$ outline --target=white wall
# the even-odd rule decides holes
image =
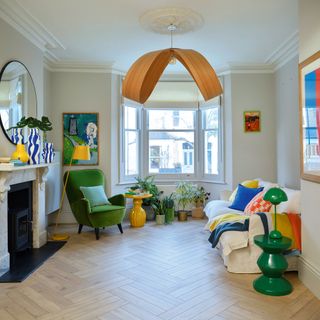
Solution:
[[[277,133],[276,137],[277,143],[277,182],[282,186],[300,190],[300,151],[299,128],[299,101],[298,94],[299,90],[298,81],[298,56],[296,56],[283,66],[277,70],[274,76],[275,84],[276,115]]]
[[[1,68],[7,62],[11,60],[18,60],[25,64],[29,71],[34,81],[38,103],[37,112],[38,117],[43,114],[43,52],[36,47],[1,19],[0,20],[0,41],[1,45],[0,56],[0,64]],[[7,140],[1,129],[0,132],[0,156],[10,156],[16,147]]]
[[[320,240],[319,235],[320,217],[319,213],[320,203],[320,184],[305,181],[301,181],[302,201],[302,258],[300,259],[299,276],[306,286],[310,288],[320,299]],[[300,40],[299,57],[300,63],[320,49],[320,24],[319,20],[320,4],[320,0],[299,0],[299,7]]]
[[[232,102],[232,152],[233,160],[232,169],[233,185],[234,187],[243,180],[259,177],[268,181],[276,181],[276,124],[275,120],[276,116],[274,94],[274,82],[272,74],[231,74],[231,80]],[[244,133],[244,128],[243,111],[261,111],[261,132]]]

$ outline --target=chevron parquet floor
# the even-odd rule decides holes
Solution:
[[[320,302],[298,280],[296,273],[288,273],[287,277],[291,280],[294,286],[294,292],[286,297],[270,297],[256,293],[252,288],[252,281],[257,275],[230,274],[226,271],[216,250],[211,249],[207,241],[208,233],[203,231],[204,221],[176,222],[167,226],[157,226],[150,222],[143,228],[133,229],[126,225],[122,236],[116,226],[102,231],[100,240],[96,241],[93,231],[84,228],[82,235],[76,234],[77,226],[68,227],[71,237],[68,243],[33,274],[21,284],[0,284],[0,320],[7,320],[74,320],[96,319],[119,320],[135,320],[139,319],[152,320],[181,319],[210,320],[258,320],[269,319],[320,320]]]

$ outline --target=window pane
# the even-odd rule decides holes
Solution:
[[[189,173],[194,173],[194,132],[166,132],[156,131],[154,132],[149,132],[149,172],[152,173],[166,174]]]
[[[218,174],[218,130],[211,130],[209,131],[205,131],[205,174]]]
[[[204,110],[203,111],[203,128],[206,129],[218,129],[219,123],[219,111],[218,107],[214,107],[216,108],[212,108]]]
[[[138,133],[135,131],[126,131],[125,134],[125,175],[133,175],[138,174]]]
[[[137,112],[136,108],[132,107],[125,106],[124,109],[125,114],[124,115],[125,120],[124,118],[125,129],[137,129]]]
[[[148,110],[149,122],[149,129],[153,130],[158,129],[194,129],[194,121],[195,113],[194,111],[172,110]]]

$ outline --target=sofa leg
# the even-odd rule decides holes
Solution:
[[[78,233],[79,235],[81,233],[83,226],[82,224],[79,224]]]
[[[121,223],[116,225],[118,226],[120,232],[123,233],[123,231]]]
[[[99,228],[95,228],[96,241],[97,240],[99,240]]]

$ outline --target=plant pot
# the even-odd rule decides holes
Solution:
[[[161,225],[163,225],[165,222],[165,215],[156,215],[156,224]]]
[[[171,224],[174,220],[174,208],[167,208],[167,211],[165,217],[165,221],[167,224]]]
[[[39,130],[35,128],[31,128],[30,131],[30,133],[28,139],[28,146],[29,164],[40,164],[40,139]]]
[[[187,217],[188,213],[187,211],[179,211],[178,214],[178,221],[187,221]]]
[[[155,219],[155,213],[152,207],[150,206],[141,205],[143,206],[141,207],[145,210],[146,214],[146,220],[149,221],[154,221]]]
[[[197,208],[193,208],[192,211],[192,218],[195,219],[203,219],[204,216],[203,207],[195,207]]]
[[[45,162],[46,163],[51,163],[53,160],[55,155],[53,145],[53,143],[51,143],[45,142],[42,155]]]
[[[199,200],[198,199],[195,203],[196,208],[203,207],[203,201]]]

